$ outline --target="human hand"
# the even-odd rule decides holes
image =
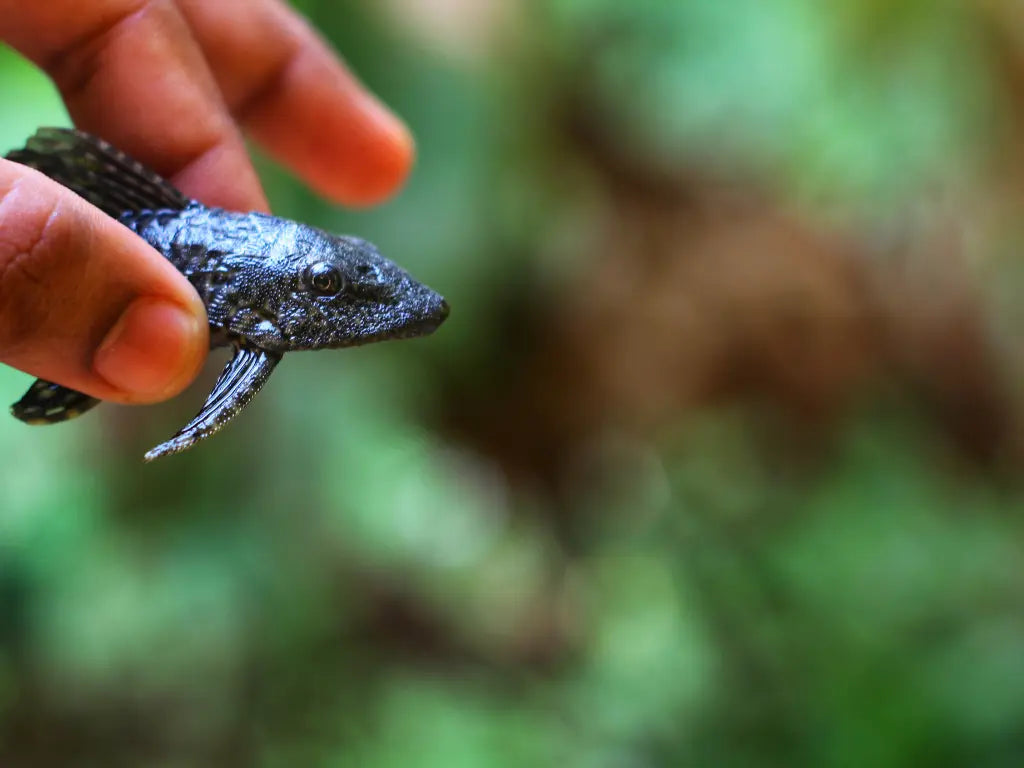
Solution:
[[[172,181],[187,194],[207,204],[242,210],[266,209],[267,204],[242,140],[241,128],[317,190],[337,202],[360,205],[377,202],[396,190],[407,174],[413,159],[413,142],[406,128],[358,83],[304,21],[279,0],[50,0],[36,3],[0,0],[0,37],[46,71],[55,82],[77,127],[102,137]],[[193,379],[206,355],[209,337],[204,307],[187,280],[141,238],[64,188],[31,169],[0,158],[0,362],[99,398],[122,402],[151,402],[175,395]]]

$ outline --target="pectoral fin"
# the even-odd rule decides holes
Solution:
[[[78,416],[96,406],[101,401],[82,393],[42,379],[37,379],[19,401],[13,404],[10,410],[14,417],[28,424],[37,425],[53,424],[69,420]]]
[[[241,346],[236,348],[235,354],[222,373],[201,411],[171,439],[147,452],[144,457],[146,461],[186,450],[199,441],[213,435],[245,407],[262,387],[280,360],[282,355],[255,347]]]

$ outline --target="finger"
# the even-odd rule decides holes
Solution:
[[[413,141],[406,127],[358,82],[308,24],[278,0],[177,0],[206,57],[230,109],[262,145],[324,195],[347,204],[368,204],[377,202],[393,193],[407,177],[414,155]]]
[[[32,4],[18,0],[0,0],[0,36],[44,68],[59,88],[76,125],[101,136],[176,183],[183,190],[209,204],[243,210],[266,209],[266,202],[242,139],[186,21],[172,0],[96,0],[85,4],[79,0],[48,0]]]
[[[102,399],[124,402],[151,402],[175,395],[193,379],[206,355],[209,340],[205,310],[195,291],[173,266],[135,234],[61,186],[33,170],[6,160],[0,160],[0,360],[24,371]]]

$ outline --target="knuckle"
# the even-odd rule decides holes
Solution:
[[[158,4],[162,0],[129,0],[122,3],[110,4],[109,12],[100,11],[90,16],[90,22],[77,31],[77,35],[65,41],[42,60],[43,67],[49,74],[68,100],[86,92],[103,66],[105,52],[115,38],[130,31],[131,21],[143,15],[148,7]]]

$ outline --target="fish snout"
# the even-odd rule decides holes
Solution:
[[[447,318],[450,312],[450,306],[444,298],[436,292],[423,286],[418,293],[417,299],[408,320],[403,326],[404,335],[411,336],[418,336],[427,335],[435,331]]]

